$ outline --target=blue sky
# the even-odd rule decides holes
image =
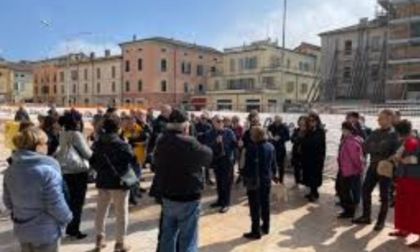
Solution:
[[[281,36],[281,24],[282,0],[1,0],[0,5],[0,56],[12,60],[28,59],[34,60],[65,53],[68,47],[71,51],[101,51],[105,48],[110,48],[117,54],[119,42],[130,40],[135,33],[139,38],[157,35],[181,39],[218,48],[240,45],[255,39],[263,39],[268,36],[275,38]],[[319,44],[317,34],[326,30],[357,22],[360,17],[373,16],[376,0],[353,0],[349,1],[333,0],[289,0],[289,7],[287,45],[293,47],[303,40]],[[44,20],[52,25],[44,26],[40,20]],[[74,36],[82,32],[90,34]]]

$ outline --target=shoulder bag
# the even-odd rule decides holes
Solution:
[[[120,181],[120,185],[128,188],[132,188],[132,187],[136,186],[139,181],[131,165],[130,164],[127,170],[124,174],[119,174],[117,170],[110,160],[107,154],[103,153],[103,156],[105,160],[111,169],[115,176],[119,177]]]

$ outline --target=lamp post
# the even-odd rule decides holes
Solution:
[[[284,86],[284,82],[285,66],[285,50],[286,44],[285,46],[286,40],[286,27],[287,9],[287,0],[284,0],[283,5],[283,15],[282,34],[282,46],[281,65],[282,70],[281,79],[281,85]]]

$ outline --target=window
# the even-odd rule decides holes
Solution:
[[[141,58],[139,58],[138,61],[138,71],[142,71],[143,68],[143,64],[141,63],[143,63]]]
[[[128,81],[126,81],[125,86],[125,90],[126,92],[130,92],[130,82]]]
[[[55,73],[53,76],[53,82],[57,82],[57,75]]]
[[[188,93],[189,91],[188,83],[186,81],[184,84],[184,93]]]
[[[291,67],[291,61],[288,57],[287,62],[287,63],[286,67],[289,68]]]
[[[419,38],[420,36],[420,22],[413,22],[411,23],[410,24],[410,34],[411,38]]]
[[[351,55],[352,53],[352,41],[350,40],[346,40],[345,43],[344,47],[344,51],[345,55]]]
[[[77,70],[72,70],[71,73],[71,80],[73,81],[77,81],[78,79],[78,74]],[[48,79],[47,82],[49,82],[49,78],[46,79]]]
[[[86,82],[84,85],[84,93],[88,93],[88,85]]]
[[[161,81],[161,92],[166,92],[167,90],[167,83],[164,79],[164,81]]]
[[[286,91],[288,93],[293,93],[295,89],[295,83],[293,82],[287,82]]]
[[[34,78],[34,83],[37,84],[38,82],[38,76],[35,75]],[[1,73],[0,71],[0,75],[1,77]]]
[[[130,61],[127,60],[125,63],[125,70],[126,72],[130,72]]]
[[[197,65],[197,76],[203,76],[204,74],[204,66],[202,65]]]
[[[258,99],[247,99],[246,102],[246,111],[248,111],[255,110],[260,111],[260,100]]]
[[[88,69],[84,69],[84,80],[87,80],[88,78]]]
[[[191,63],[182,62],[181,69],[182,73],[185,74],[190,74],[191,72]]]
[[[38,87],[36,85],[34,91],[37,96],[38,93]]]
[[[345,67],[343,73],[343,78],[345,81],[349,81],[351,78],[351,67]]]
[[[65,77],[64,72],[60,72],[60,82],[64,82],[65,81]]]
[[[253,90],[255,87],[255,79],[253,78],[243,78],[239,79],[234,79],[228,80],[227,85],[227,89],[230,90]]]
[[[239,59],[239,70],[241,71],[245,68],[244,63],[244,59],[240,58],[242,59]]]
[[[265,76],[267,77],[263,77],[262,81],[265,86],[266,89],[274,89],[275,87],[275,78],[272,76]]]
[[[300,87],[300,93],[302,94],[306,94],[308,91],[308,84],[304,83],[302,83]]]
[[[76,94],[77,90],[77,87],[74,83],[73,88],[73,94]]]
[[[54,84],[53,89],[54,94],[57,94],[57,85],[55,85]]]
[[[113,65],[111,71],[112,69],[111,73],[112,71],[111,75],[112,73],[112,78],[116,78],[116,67],[114,66]]]
[[[101,77],[101,69],[99,68],[98,67],[96,71],[97,79],[100,79]]]
[[[203,59],[203,55],[199,55],[199,59]]]
[[[257,57],[255,56],[253,57],[245,57],[247,58],[243,59],[244,63],[243,62],[244,68],[244,69],[248,69],[248,70],[252,69],[256,69],[257,67]]]
[[[220,86],[220,84],[218,80],[217,79],[214,83],[214,90],[219,90]]]
[[[100,94],[101,90],[101,88],[100,83],[97,83],[97,94]]]
[[[214,66],[212,66],[210,70],[212,74],[215,74],[216,72],[216,67]]]
[[[230,59],[230,70],[231,72],[235,72],[235,59]]]
[[[65,85],[61,85],[61,93],[64,94],[65,93],[64,86]]]
[[[89,99],[86,98],[84,101],[85,105],[89,105]]]
[[[376,36],[372,38],[371,46],[372,50],[373,51],[375,52],[380,51],[381,45],[381,38],[380,36]]]
[[[227,100],[223,99],[219,99],[221,100],[217,100],[217,110],[232,110],[232,100],[226,99]]]
[[[203,84],[199,84],[198,87],[198,92],[199,94],[203,94],[204,92],[204,85]]]
[[[161,62],[161,70],[162,72],[166,72],[167,70],[167,60],[166,59],[162,59]]]
[[[167,52],[167,49],[166,48],[162,48],[161,51],[163,53]]]
[[[137,86],[138,92],[142,92],[142,80],[139,80],[138,83],[138,88]]]
[[[111,88],[112,92],[116,92],[116,86],[115,82],[112,82],[112,84]]]
[[[378,80],[379,76],[379,66],[377,65],[372,65],[371,68],[371,76],[372,80]]]

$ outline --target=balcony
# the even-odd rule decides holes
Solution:
[[[420,37],[412,37],[414,38],[392,39],[388,40],[388,45],[408,45],[406,44],[413,45],[420,45]]]

